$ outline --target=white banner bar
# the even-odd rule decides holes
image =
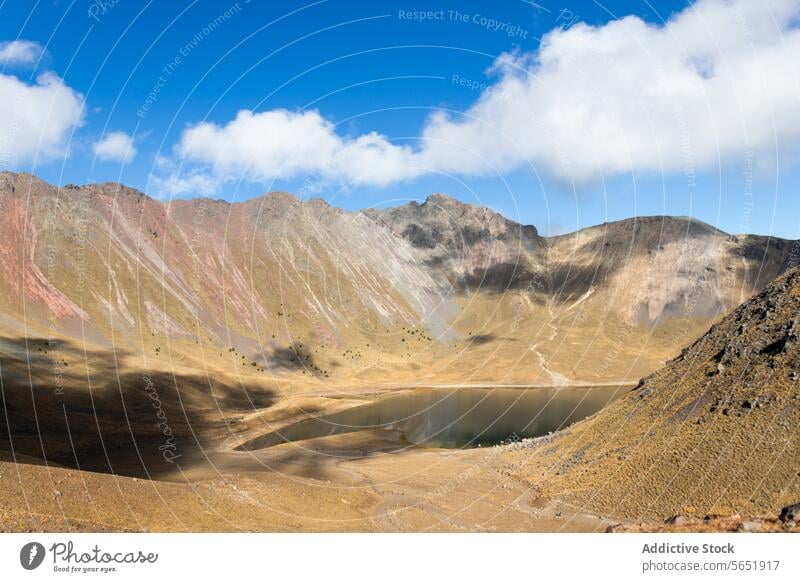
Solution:
[[[233,576],[258,576],[257,580],[391,581],[455,580],[459,582],[497,580],[601,580],[800,580],[800,537],[788,534],[34,534],[0,534],[0,580],[92,579],[125,580],[155,579],[186,580],[188,575],[204,580],[234,580]]]

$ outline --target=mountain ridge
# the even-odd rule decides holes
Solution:
[[[188,363],[197,359],[197,345],[208,342],[210,350],[237,348],[257,369],[324,380],[367,381],[396,374],[450,381],[487,381],[501,372],[505,381],[539,382],[633,380],[656,368],[718,317],[741,303],[787,267],[792,242],[767,237],[722,235],[721,231],[689,219],[643,217],[587,228],[568,235],[543,238],[533,226],[519,225],[488,208],[471,205],[439,193],[414,203],[383,210],[343,211],[320,199],[303,200],[281,191],[235,203],[200,198],[162,202],[116,182],[55,188],[31,174],[0,173],[2,273],[0,307],[0,331],[8,335],[84,334],[101,346],[162,354],[165,342]],[[617,363],[606,363],[608,352],[620,355]]]
[[[0,172],[0,180],[5,178],[33,180],[55,190],[86,190],[109,195],[113,193],[132,194],[144,197],[153,202],[167,207],[174,204],[208,203],[232,206],[268,199],[283,198],[305,204],[322,204],[335,209],[352,214],[362,213],[379,215],[384,211],[409,207],[423,207],[430,203],[461,208],[469,208],[494,214],[513,224],[526,229],[535,229],[538,236],[547,239],[555,239],[572,236],[578,232],[631,223],[647,224],[660,221],[688,222],[701,228],[716,232],[719,236],[744,236],[770,238],[777,240],[794,240],[772,235],[738,232],[727,232],[697,218],[686,215],[641,215],[584,226],[571,231],[552,235],[541,235],[535,225],[517,221],[486,205],[465,202],[449,194],[442,192],[431,193],[423,199],[410,201],[404,204],[388,207],[371,207],[353,211],[344,210],[321,197],[301,198],[291,192],[283,190],[270,191],[244,199],[231,201],[223,198],[213,198],[206,196],[173,199],[164,201],[143,191],[120,182],[109,181],[57,186],[27,172],[5,171]],[[0,189],[5,189],[4,185],[0,183]]]

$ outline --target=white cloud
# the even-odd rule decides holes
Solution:
[[[352,139],[338,136],[334,126],[316,111],[294,113],[286,110],[276,110],[260,113],[244,110],[238,113],[235,119],[223,126],[207,122],[200,123],[185,130],[175,152],[187,160],[207,164],[216,176],[235,178],[243,175],[253,180],[267,180],[313,174],[322,179],[336,179],[380,185],[417,173],[406,165],[415,160],[411,148],[390,143],[385,136],[375,133],[366,134]]]
[[[43,53],[43,47],[36,42],[23,40],[16,40],[14,41],[0,42],[0,65],[12,66],[15,65],[24,65],[28,66],[36,63]]]
[[[462,116],[436,113],[429,118],[415,147],[394,144],[378,133],[345,138],[316,111],[294,113],[282,109],[259,113],[242,111],[228,124],[201,123],[185,130],[175,150],[184,161],[198,166],[219,182],[242,177],[260,181],[304,175],[380,186],[432,172],[478,175],[509,171],[529,163],[561,178],[585,181],[603,175],[634,171],[675,172],[701,170],[754,151],[771,153],[797,146],[800,132],[800,36],[800,3],[796,0],[700,0],[657,26],[632,15],[600,26],[577,25],[546,34],[537,53],[502,55],[488,72],[497,79]]]
[[[94,143],[94,150],[97,157],[102,160],[107,161],[115,161],[123,163],[128,163],[133,160],[137,152],[132,139],[127,133],[119,132],[114,132],[106,133],[100,141]]]
[[[439,147],[437,143],[471,146],[493,166],[505,170],[529,161],[563,178],[580,180],[635,170],[676,172],[711,167],[720,160],[743,155],[745,151],[772,151],[800,137],[800,32],[793,24],[800,13],[798,0],[755,1],[701,0],[658,27],[631,16],[596,28],[581,24],[567,30],[555,30],[545,36],[537,55],[506,55],[497,62],[500,80],[459,120],[436,115],[424,131],[427,161],[440,169],[455,171],[465,163],[451,147]],[[475,172],[487,171],[478,163],[466,165]]]
[[[182,175],[175,172],[164,177],[156,176],[151,176],[151,180],[152,190],[158,198],[165,199],[187,195],[196,196],[207,196],[216,192],[221,185],[220,180],[210,175],[200,172],[192,171],[187,174]]]
[[[67,140],[72,130],[82,122],[84,97],[63,83],[61,79],[50,73],[41,74],[31,85],[13,76],[0,74],[0,102],[3,110],[0,116],[0,166],[13,168],[23,163],[34,160],[41,161],[64,155],[67,148]]]

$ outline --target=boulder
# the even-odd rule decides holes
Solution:
[[[789,505],[782,508],[779,518],[782,522],[797,521],[800,519],[800,503],[794,503],[796,504]]]

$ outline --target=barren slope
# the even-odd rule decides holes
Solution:
[[[800,332],[797,321],[800,310],[800,268],[796,268],[769,284],[765,290],[732,312],[660,370],[640,382],[639,386],[607,409],[555,436],[508,453],[506,470],[538,488],[546,495],[559,495],[588,508],[635,519],[664,518],[675,514],[702,515],[711,514],[776,515],[780,508],[800,499],[800,368]]]

